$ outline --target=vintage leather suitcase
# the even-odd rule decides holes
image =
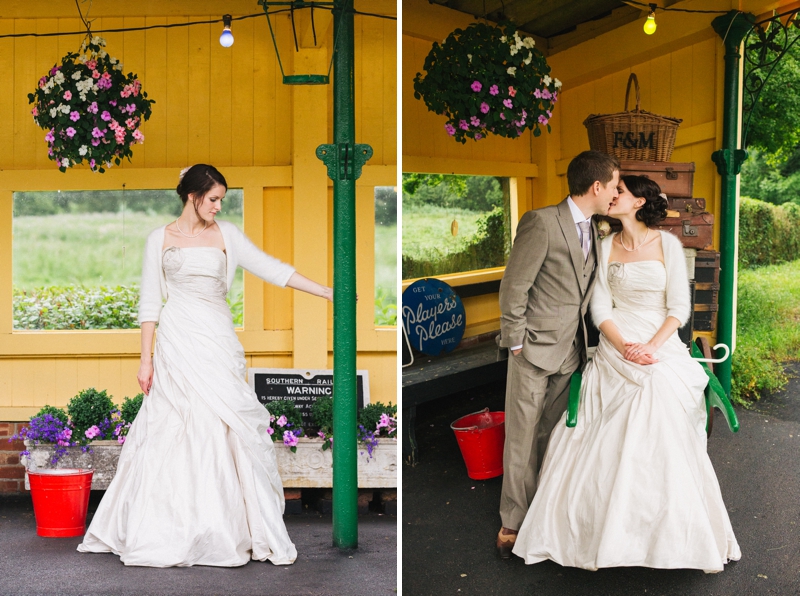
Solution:
[[[668,208],[671,210],[678,211],[682,213],[691,213],[706,212],[706,200],[703,198],[692,198],[680,197],[674,198],[668,196]]]
[[[660,230],[669,231],[680,239],[685,248],[712,249],[714,215],[706,212],[698,213],[682,213],[674,211],[668,211],[668,217],[663,220],[655,227]]]
[[[692,197],[695,166],[693,162],[686,163],[678,162],[650,162],[622,160],[620,164],[620,176],[627,175],[644,175],[657,183],[668,198],[675,197]]]
[[[695,260],[695,278],[698,283],[708,283],[716,285],[718,290],[719,285],[720,263],[720,253],[716,251],[711,250],[709,251],[698,251]]]

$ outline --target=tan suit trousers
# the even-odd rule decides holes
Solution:
[[[505,421],[506,435],[503,460],[504,473],[500,507],[502,527],[519,530],[537,489],[539,472],[551,432],[565,411],[568,404],[570,377],[580,364],[580,353],[576,339],[566,359],[557,371],[545,371],[525,359],[521,353],[517,355],[509,354],[505,410]]]

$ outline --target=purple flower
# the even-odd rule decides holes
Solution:
[[[54,129],[52,129],[46,134],[45,139],[47,142],[51,143],[55,140],[53,132],[54,132]]]
[[[85,435],[87,439],[92,439],[100,434],[100,429],[95,425],[94,425],[85,431]]]
[[[68,127],[65,132],[66,132],[67,136],[71,138],[75,135],[77,131],[72,127]]]
[[[503,100],[503,105],[508,108],[511,109],[513,106],[512,100],[510,98],[508,99]]]
[[[268,435],[273,435],[274,433],[274,429],[272,427],[268,427],[267,430]]]
[[[110,121],[111,119],[111,117],[110,112],[106,111],[103,111],[101,115],[101,119],[105,121]]]
[[[490,111],[490,107],[488,103],[484,102],[482,102],[480,106],[480,111],[485,114],[489,112]]]
[[[474,138],[476,139],[474,140],[479,140],[484,137],[483,136],[483,135],[479,133],[476,133]]]
[[[544,125],[546,125],[548,122],[548,117],[547,119],[544,115],[540,115],[538,118],[538,122]]]
[[[298,443],[298,435],[297,435],[291,431],[284,431],[283,436],[283,440],[284,444],[291,447],[295,447]]]
[[[480,127],[481,123],[480,119],[473,115],[470,119],[470,124],[475,127]]]
[[[552,94],[548,89],[544,89],[541,93],[542,98],[548,100],[552,98]]]
[[[542,98],[542,91],[539,89],[535,89],[533,93],[534,97],[537,98]]]
[[[70,114],[70,119],[74,122],[80,119],[80,113],[77,111],[72,111]]]
[[[133,114],[136,110],[136,105],[132,103],[131,103],[127,105],[125,109],[128,113],[129,114]]]
[[[277,419],[276,424],[281,427],[286,426],[287,422],[287,418],[284,414]]]
[[[92,113],[97,114],[98,110],[98,106],[97,102],[92,102],[88,108],[87,107],[87,111]]]
[[[445,129],[448,134],[448,135],[452,136],[455,134],[456,130],[454,126],[453,127],[450,123],[446,123],[448,124],[445,124]]]
[[[109,104],[115,107],[117,106],[117,101],[115,100],[111,100],[110,99]]]
[[[459,128],[461,128],[463,130],[468,130],[469,128],[469,126],[466,120],[462,119],[459,123]]]
[[[492,85],[489,90],[489,92],[492,96],[496,96],[499,92],[499,88],[498,85]]]
[[[472,83],[471,88],[476,93],[482,90],[482,84],[478,81],[477,80]]]
[[[500,114],[500,118],[504,120],[506,119],[505,114],[501,112]]]
[[[100,140],[96,138],[94,139],[92,139],[91,144],[96,147],[97,146],[99,146],[100,142]]]
[[[91,135],[97,139],[101,138],[105,135],[106,131],[105,129],[103,130],[99,129],[98,127],[94,127]]]

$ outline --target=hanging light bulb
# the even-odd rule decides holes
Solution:
[[[656,31],[657,25],[655,21],[655,16],[656,4],[650,4],[650,12],[643,27],[644,32],[648,35],[652,35]]]
[[[227,48],[232,46],[234,42],[234,38],[231,32],[231,23],[232,19],[231,15],[227,14],[223,16],[223,20],[224,28],[222,33],[219,39],[219,41],[222,46]]]

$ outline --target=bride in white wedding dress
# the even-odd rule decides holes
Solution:
[[[622,220],[623,232],[605,238],[599,245],[598,278],[591,302],[592,316],[602,332],[597,352],[584,371],[577,425],[567,429],[564,417],[552,433],[540,474],[539,487],[521,527],[513,551],[530,565],[548,559],[560,564],[594,570],[607,567],[638,566],[657,568],[691,568],[714,572],[722,571],[724,564],[741,556],[706,447],[706,414],[703,393],[707,378],[700,365],[692,359],[676,332],[689,317],[690,301],[684,254],[678,238],[649,228],[664,217],[667,203],[656,184],[645,177],[622,176],[618,199],[610,206],[609,215]]]
[[[139,312],[142,335],[142,357],[138,380],[146,396],[123,447],[115,476],[107,490],[78,549],[82,552],[113,552],[126,565],[162,567],[199,565],[240,566],[252,559],[282,565],[294,563],[297,553],[283,522],[284,498],[272,441],[267,432],[270,416],[247,385],[244,351],[235,333],[226,298],[238,264],[266,281],[332,299],[332,289],[305,278],[291,267],[258,250],[233,224],[215,220],[228,186],[223,176],[212,166],[198,164],[184,171],[177,191],[185,205],[178,220],[149,234],[145,251]],[[151,351],[157,321],[158,335],[152,360]]]

